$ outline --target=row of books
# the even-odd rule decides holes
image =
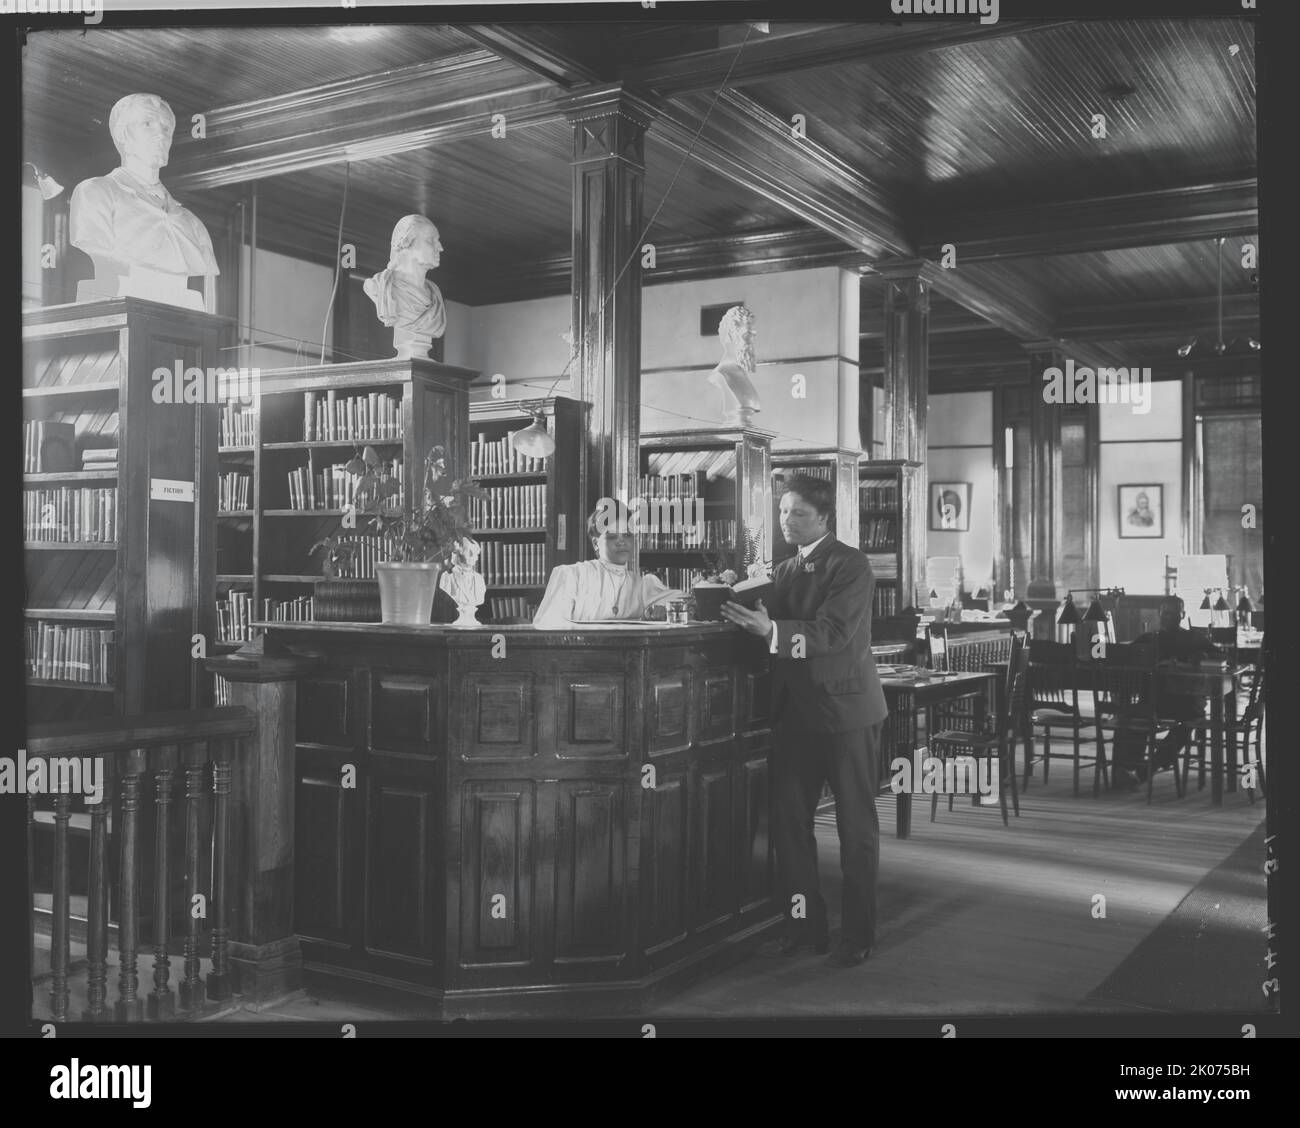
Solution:
[[[224,642],[251,640],[254,636],[252,625],[254,618],[252,593],[247,591],[232,590],[227,593],[227,599],[216,603],[218,623],[218,639]]]
[[[892,508],[897,506],[899,501],[898,483],[893,481],[875,485],[859,485],[860,507],[873,509],[882,508]]]
[[[810,465],[805,467],[789,468],[780,468],[774,471],[774,477],[778,478],[787,479],[796,475],[829,481],[834,481],[834,475],[830,466],[824,465]]]
[[[862,518],[860,537],[863,551],[888,549],[895,546],[897,538],[897,519],[893,517]]]
[[[112,685],[115,672],[114,630],[110,628],[97,628],[36,621],[25,625],[27,675],[37,678],[107,686]]]
[[[645,475],[638,478],[639,496],[648,500],[653,499],[695,498],[704,496],[704,488],[705,476],[703,470],[694,472],[666,475]]]
[[[326,466],[313,475],[308,467],[299,467],[287,473],[289,496],[289,508],[296,510],[343,509],[356,504],[359,478],[351,474],[342,463]],[[380,469],[402,486],[402,463],[400,458],[395,458]],[[385,500],[385,508],[400,511],[403,505],[403,493],[399,493]],[[367,497],[368,504],[374,499]]]
[[[508,435],[491,441],[481,431],[470,445],[470,476],[517,473],[537,473],[545,471],[545,460],[525,456],[511,446]]]
[[[220,420],[220,446],[252,446],[256,444],[257,411],[253,407],[230,403],[223,405]]]
[[[383,391],[344,396],[332,390],[322,393],[304,392],[304,440],[325,442],[401,440],[401,398]]]
[[[25,490],[23,495],[25,540],[31,542],[88,543],[115,543],[117,535],[116,516],[117,491],[115,487],[96,488],[86,487],[57,487]]]
[[[874,576],[878,580],[896,580],[898,576],[898,556],[893,553],[867,553],[869,563]]]
[[[490,586],[523,585],[544,585],[547,581],[545,569],[545,546],[541,543],[506,543],[490,540],[482,542],[480,567],[486,583]]]
[[[338,538],[340,546],[351,550],[336,561],[335,568],[338,579],[359,580],[372,580],[376,579],[375,564],[393,559],[393,547],[383,538],[369,534],[341,534]]]
[[[523,597],[492,597],[487,600],[487,608],[493,622],[502,623],[514,620],[530,622],[536,613],[539,603]]]
[[[894,586],[878,587],[874,590],[873,599],[872,614],[874,618],[894,617],[898,612],[898,589]]]
[[[231,682],[217,673],[214,677],[214,704],[219,707],[232,704]]]
[[[220,513],[235,510],[247,510],[252,508],[252,474],[242,471],[229,471],[219,475],[219,486],[218,509]]]
[[[96,470],[115,469],[118,459],[118,448],[90,448],[83,450],[81,457],[82,469],[89,470]]]
[[[486,498],[471,502],[469,509],[470,522],[476,528],[508,530],[519,527],[542,527],[547,523],[546,485],[488,487]]]
[[[45,420],[29,420],[24,422],[23,443],[24,473],[46,473],[70,471],[76,469],[75,428],[73,423]]]
[[[682,531],[668,531],[653,529],[642,532],[640,539],[641,551],[668,551],[699,550],[703,551],[735,548],[737,543],[737,522],[733,519],[706,520]]]
[[[379,622],[381,618],[381,606],[378,584],[373,580],[332,580],[317,585],[312,600],[314,619],[321,622]]]
[[[654,574],[670,588],[688,593],[697,581],[702,580],[704,573],[701,569],[678,567],[674,566],[654,569]]]
[[[301,596],[294,598],[281,600],[270,598],[263,598],[263,620],[269,621],[296,622],[313,620],[313,599],[307,596]]]

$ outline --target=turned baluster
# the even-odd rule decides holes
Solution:
[[[200,916],[195,913],[200,863],[199,823],[206,751],[203,743],[187,745],[183,754],[185,769],[185,862],[186,932],[184,944],[183,977],[179,985],[179,1003],[184,1010],[191,1010],[203,1002],[203,985],[199,974],[200,962],[199,954]]]
[[[165,746],[153,751],[151,758],[155,771],[155,821],[153,940],[154,948],[153,989],[148,998],[148,1015],[151,1020],[167,1021],[175,1014],[174,994],[170,987],[170,963],[168,952],[170,937],[169,869],[168,865],[171,793],[177,757],[175,747]]]
[[[57,1022],[66,1020],[69,1000],[68,974],[70,959],[70,940],[69,936],[70,908],[68,840],[71,799],[70,792],[61,792],[54,796],[54,840],[51,949],[50,953],[52,977],[50,998],[52,1018]]]
[[[90,812],[90,829],[87,920],[87,1005],[83,1013],[84,1020],[94,1022],[107,1020],[108,884],[108,852],[107,829],[111,800],[109,796],[109,784],[107,778],[101,802],[88,805]],[[111,765],[110,757],[103,757],[106,776]]]
[[[139,808],[147,757],[143,750],[131,750],[124,756],[120,795],[121,822],[119,879],[120,891],[119,920],[119,964],[118,997],[115,1006],[115,1017],[118,1022],[142,1021],[144,1012],[143,1000],[139,998],[138,953],[138,894],[140,862],[139,845]]]
[[[227,880],[227,866],[230,837],[230,800],[233,758],[236,745],[234,741],[219,741],[212,745],[213,758],[212,769],[214,803],[212,919],[212,967],[207,979],[207,995],[210,1000],[223,1000],[231,997],[232,991],[229,963],[229,942]]]

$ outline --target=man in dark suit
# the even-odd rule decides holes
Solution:
[[[772,811],[779,891],[786,914],[786,935],[759,948],[762,955],[790,957],[806,946],[823,953],[830,949],[826,907],[819,890],[814,818],[824,781],[829,781],[835,797],[843,883],[842,937],[829,962],[842,968],[858,965],[874,945],[879,836],[875,797],[879,784],[879,742],[887,709],[870,648],[871,605],[875,583],[866,555],[834,538],[834,485],[819,479],[797,476],[788,481],[779,506],[782,534],[800,552],[774,568],[770,613],[761,600],[752,612],[734,601],[723,604],[723,616],[766,641],[771,657],[773,706]]]

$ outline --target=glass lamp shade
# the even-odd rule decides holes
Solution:
[[[511,447],[526,457],[540,459],[548,458],[556,449],[555,440],[546,427],[541,415],[534,415],[532,423],[527,427],[512,433],[510,437]]]
[[[1211,605],[1208,590],[1199,608],[1201,610],[1211,610]]]
[[[1247,595],[1243,592],[1237,604],[1236,610],[1241,613],[1249,613],[1253,612],[1253,606]]]
[[[1105,622],[1107,619],[1107,615],[1100,602],[1099,598],[1094,598],[1083,617],[1084,622]]]
[[[1229,606],[1225,598],[1221,592],[1212,609],[1217,612],[1229,611]]]

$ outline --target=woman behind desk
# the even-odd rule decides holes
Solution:
[[[635,538],[627,532],[615,530],[602,531],[599,508],[588,518],[587,531],[599,559],[574,564],[558,566],[552,571],[545,594],[533,620],[534,627],[545,629],[569,629],[576,623],[647,619],[651,608],[682,597],[682,593],[668,588],[653,574],[637,575],[629,568]]]

